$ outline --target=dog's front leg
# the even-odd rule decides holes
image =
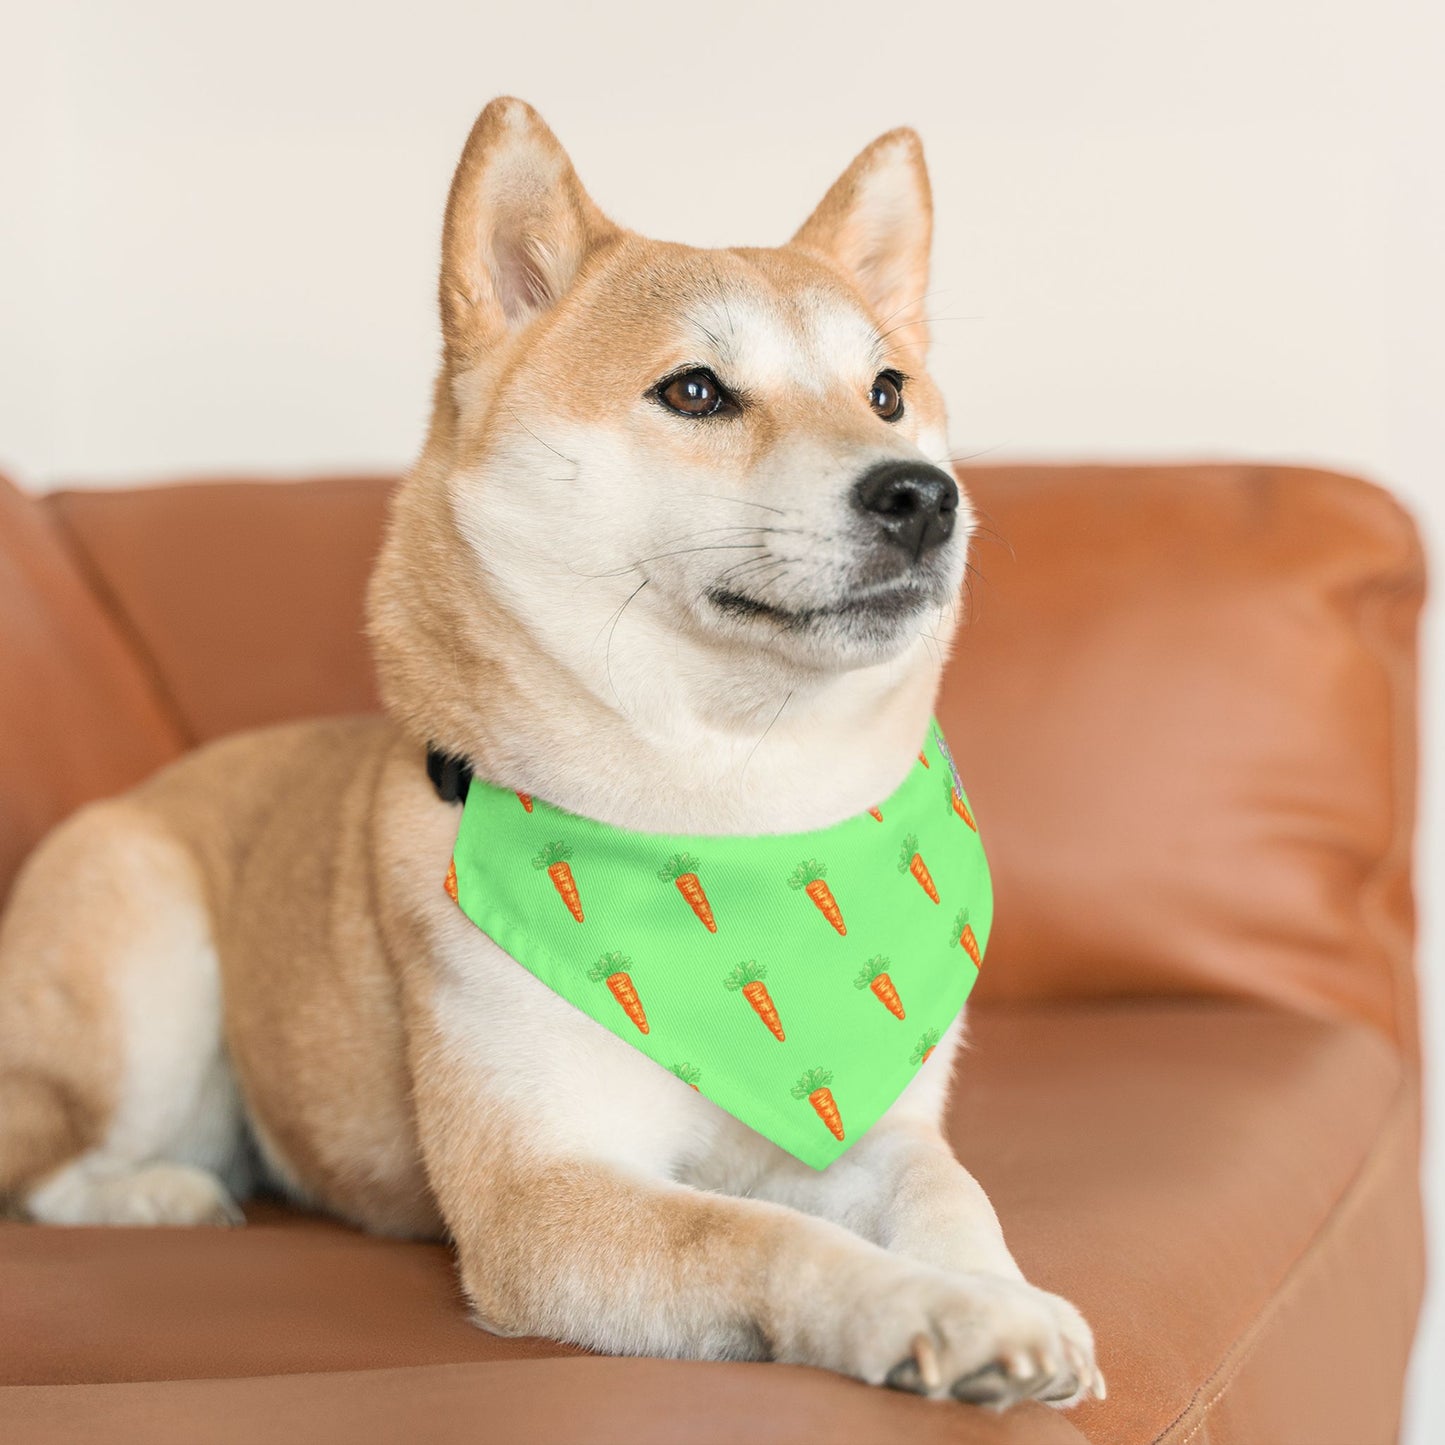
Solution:
[[[933,1394],[996,1401],[1060,1392],[1066,1371],[1055,1312],[1045,1296],[993,1273],[954,1274],[884,1249],[831,1221],[769,1201],[710,1193],[680,1185],[638,1154],[635,1134],[620,1150],[608,1117],[630,1103],[631,1080],[618,1080],[617,1092],[565,1090],[555,1074],[545,1084],[573,1108],[542,1114],[456,1058],[449,1063],[433,1054],[418,1059],[417,1108],[428,1172],[459,1255],[463,1283],[479,1323],[501,1334],[546,1334],[602,1351],[702,1358],[768,1358],[832,1369],[872,1383],[891,1383]]]
[[[823,1171],[815,1171],[790,1158],[778,1163],[754,1191],[761,1197],[821,1216],[900,1256],[959,1276],[992,1276],[1038,1298],[1054,1316],[1061,1355],[1053,1381],[1040,1397],[1067,1403],[1091,1393],[1103,1398],[1105,1381],[1095,1362],[1092,1332],[1072,1303],[1028,1284],[1007,1247],[998,1218],[984,1190],[953,1156],[937,1125],[948,1068],[946,1055],[897,1106],[851,1149]],[[1012,1399],[1017,1382],[1002,1368],[978,1381],[971,1399]]]

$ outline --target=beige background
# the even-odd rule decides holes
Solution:
[[[936,368],[952,401],[954,450],[995,456],[1254,456],[1321,461],[1390,481],[1419,512],[1436,549],[1445,533],[1445,194],[1439,141],[1445,134],[1445,8],[1431,0],[1030,0],[775,4],[373,3],[256,0],[244,5],[0,0],[0,463],[33,485],[145,479],[198,471],[400,466],[419,440],[436,340],[431,300],[441,199],[459,144],[480,102],[501,90],[525,95],[547,114],[599,201],[624,223],[697,243],[780,240],[870,135],[906,120],[924,133],[937,189]],[[1419,1357],[1412,1441],[1445,1440],[1445,1321],[1438,1305]],[[1441,783],[1431,775],[1432,823],[1421,881],[1431,967],[1440,974]],[[1442,637],[1432,627],[1432,735],[1440,734]],[[1445,985],[1433,985],[1430,1018],[1436,1057],[1445,1057]],[[1445,1224],[1445,1161],[1437,1130],[1433,1172],[1436,1219]]]

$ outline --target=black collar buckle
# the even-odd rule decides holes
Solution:
[[[449,804],[465,801],[473,775],[471,767],[465,759],[455,755],[444,753],[429,745],[426,757],[427,772],[439,798]]]

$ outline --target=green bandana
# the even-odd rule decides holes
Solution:
[[[987,860],[951,758],[935,723],[915,766],[893,795],[868,812],[816,831],[754,836],[678,836],[630,831],[562,811],[538,799],[472,780],[446,888],[468,917],[514,959],[565,999],[755,1130],[814,1168],[823,1168],[866,1132],[895,1101],[959,1012],[976,980],[993,915]]]

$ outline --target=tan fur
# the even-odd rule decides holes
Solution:
[[[810,1172],[561,1001],[467,922],[441,889],[458,813],[432,792],[422,762],[428,742],[469,758],[481,776],[623,826],[678,832],[798,831],[861,811],[902,779],[932,705],[968,531],[893,579],[859,569],[874,544],[848,499],[858,472],[877,461],[942,459],[944,407],[926,372],[923,314],[931,204],[917,137],[892,131],[862,153],[785,248],[706,251],[645,240],[608,222],[587,197],[553,134],[517,100],[487,107],[469,136],[447,203],[440,290],[444,355],[427,442],[394,504],[368,601],[387,718],[283,727],[219,742],[179,762],[123,799],[83,810],[42,846],[20,879],[0,936],[0,1187],[34,1217],[59,1222],[234,1222],[233,1196],[254,1184],[249,1134],[266,1178],[373,1231],[451,1235],[478,1323],[502,1332],[546,1332],[604,1350],[797,1360],[908,1388],[1000,1403],[1102,1392],[1087,1326],[1069,1304],[1022,1281],[984,1194],[947,1151],[938,1130],[956,1035],[950,1033],[885,1119],[826,1172]],[[744,399],[740,413],[702,423],[668,414],[651,393],[661,379],[689,365],[709,365]],[[904,415],[883,422],[866,399],[884,367],[906,374]],[[716,596],[736,576],[763,612],[740,618]],[[919,600],[875,616],[869,598],[893,587]]]

